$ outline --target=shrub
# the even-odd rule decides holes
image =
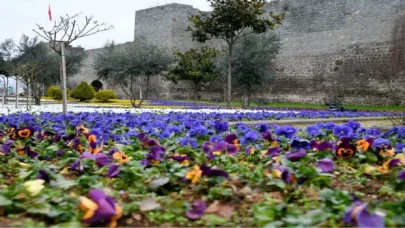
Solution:
[[[81,101],[90,100],[94,98],[95,96],[95,92],[94,88],[85,82],[82,82],[72,91],[71,96],[72,98],[77,99]]]
[[[110,100],[111,99],[117,99],[117,96],[113,90],[101,90],[96,93],[95,97],[97,100],[105,102]]]
[[[47,88],[47,96],[53,98],[51,99],[57,100],[59,101],[63,99],[62,95],[62,91],[61,86],[53,85],[55,86],[51,86]],[[67,94],[68,98],[70,96],[70,92],[68,88],[67,90]]]

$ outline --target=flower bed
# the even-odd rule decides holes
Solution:
[[[383,134],[376,129],[364,129],[358,123],[351,121],[345,124],[319,123],[301,130],[293,127],[262,124],[249,127],[243,123],[230,127],[226,121],[215,119],[233,119],[218,113],[119,114],[113,113],[79,113],[67,116],[49,113],[34,115],[21,113],[0,117],[0,176],[0,222],[4,225],[40,225],[79,226],[85,225],[120,226],[237,226],[357,226],[361,227],[404,226],[405,188],[404,153],[405,127],[396,127]]]
[[[338,112],[323,110],[287,110],[283,111],[279,110],[258,110],[226,109],[204,108],[196,109],[170,108],[144,108],[140,109],[112,107],[104,106],[68,104],[68,110],[72,113],[96,112],[103,113],[119,113],[123,114],[127,113],[147,115],[146,116],[145,118],[151,118],[148,115],[152,115],[154,119],[157,115],[166,114],[165,118],[181,120],[183,117],[188,118],[197,118],[201,120],[213,120],[218,119],[230,121],[266,120],[297,119],[337,118],[371,117],[385,117],[399,115],[398,113],[392,112],[363,111],[359,112],[352,112],[348,111],[342,112]],[[33,106],[31,113],[38,113],[45,112],[60,113],[62,110],[62,105],[58,104],[47,104],[49,105]],[[21,106],[16,110],[13,105],[8,105],[5,109],[0,109],[0,114],[9,114],[21,112],[26,112],[26,107]],[[179,113],[181,114],[179,118]]]

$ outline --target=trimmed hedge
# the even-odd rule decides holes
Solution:
[[[97,100],[105,102],[110,100],[113,99],[117,99],[117,96],[113,90],[101,90],[96,93],[95,97]]]
[[[90,100],[94,98],[96,93],[93,87],[89,85],[89,84],[85,82],[82,82],[72,91],[71,96],[73,98],[82,101]]]
[[[62,91],[61,86],[54,85],[47,88],[47,96],[52,98],[52,99],[60,101],[61,100],[63,100],[62,93]],[[68,88],[67,90],[67,94],[68,98],[70,96],[70,92]]]

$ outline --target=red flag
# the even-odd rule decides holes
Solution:
[[[48,10],[49,20],[52,21],[52,14],[50,6],[50,4]]]

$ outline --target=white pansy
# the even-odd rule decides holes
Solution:
[[[230,109],[232,110],[224,109],[213,108],[211,109],[207,108],[203,109],[180,109],[170,108],[158,109],[160,108],[152,109],[148,108],[140,109],[131,108],[107,107],[97,108],[97,105],[93,105],[85,104],[87,105],[76,104],[68,105],[68,110],[75,113],[82,112],[99,112],[128,113],[126,112],[135,113],[142,113],[146,112],[161,113],[167,113],[171,112],[182,113],[255,113],[259,112],[278,113],[290,113],[287,111],[257,110],[252,110]],[[39,113],[43,112],[62,113],[62,104],[44,104],[40,106],[32,106],[32,111],[27,111],[26,106],[20,106],[19,108],[15,108],[14,105],[5,105],[5,107],[0,109],[0,114],[4,115],[21,112],[28,113]],[[299,113],[298,111],[294,113]]]

